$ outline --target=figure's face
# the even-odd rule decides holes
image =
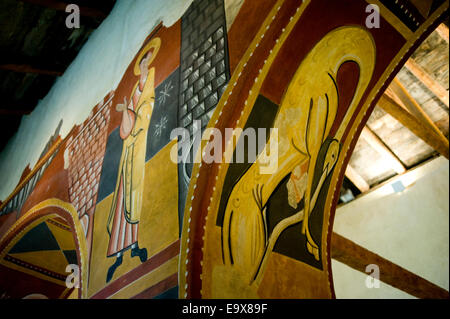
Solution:
[[[153,54],[153,51],[149,51],[144,57],[140,63],[140,66],[141,70],[146,69],[148,69],[149,65],[149,63]]]

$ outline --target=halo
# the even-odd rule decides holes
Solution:
[[[150,60],[149,65],[152,63],[158,52],[161,44],[161,39],[157,37],[157,38],[152,39],[140,52],[135,65],[134,70],[134,74],[138,77],[141,73],[140,68],[140,64],[145,55],[152,49],[153,49],[153,54]]]

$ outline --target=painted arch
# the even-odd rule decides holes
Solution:
[[[37,278],[59,285],[65,285],[66,278],[70,273],[65,273],[66,265],[71,264],[79,265],[79,281],[78,298],[85,298],[88,278],[87,249],[85,236],[76,210],[71,204],[57,199],[48,199],[38,204],[22,215],[3,237],[0,241],[0,263],[6,262],[6,266],[17,270],[23,273],[29,273],[32,278]],[[67,257],[59,265],[59,269],[53,271],[39,266],[42,262],[53,263],[55,254],[45,255],[45,253],[54,252]],[[34,249],[35,255],[39,254],[39,260],[35,257],[31,263],[22,257],[30,254]],[[24,238],[34,231],[40,241],[30,242],[36,238]],[[46,229],[50,234],[50,240],[44,239]],[[36,247],[24,247],[31,244]],[[66,245],[71,250],[64,250]],[[72,251],[76,254],[68,254]],[[45,261],[46,256],[49,260]],[[42,245],[46,247],[37,247]]]
[[[230,43],[231,77],[207,128],[218,128],[225,137],[225,128],[278,128],[278,166],[268,176],[261,171],[263,154],[271,149],[272,139],[267,137],[265,146],[259,153],[258,161],[252,164],[200,163],[194,165],[185,210],[180,254],[179,293],[181,298],[335,298],[329,253],[334,216],[345,169],[360,133],[381,95],[415,49],[441,21],[448,7],[448,1],[430,1],[425,13],[417,8],[414,1],[279,1],[261,7],[257,30],[247,23],[252,9],[249,1],[244,3],[233,23],[244,27],[228,33],[240,46]],[[380,9],[382,28],[366,28],[365,21],[367,4],[376,4]],[[230,158],[235,151],[235,143],[227,139],[222,145],[222,159]],[[205,144],[214,142],[212,136],[204,134]],[[249,32],[254,39],[244,45]]]
[[[0,262],[9,254],[21,254],[20,249],[11,251],[27,233],[40,225],[45,232],[51,220],[60,219],[72,237],[81,271],[80,298],[318,298],[335,298],[331,270],[330,245],[334,216],[346,167],[361,131],[380,97],[411,54],[447,15],[449,0],[245,0],[195,0],[172,26],[159,24],[150,33],[124,73],[118,86],[94,107],[88,118],[51,147],[34,172],[29,174],[5,203],[0,204],[1,233]],[[172,150],[184,143],[171,135],[172,129],[183,127],[189,134],[189,156],[196,151],[197,133],[203,138],[201,155],[215,141],[211,129],[216,127],[224,137],[226,128],[262,128],[267,134],[255,133],[264,142],[254,163],[188,163],[186,155],[179,164],[171,160]],[[380,11],[380,28],[367,28],[368,4],[377,5]],[[236,154],[235,144],[223,139],[218,158],[230,158]],[[279,145],[275,165],[264,165],[265,155],[273,153],[276,139]],[[235,138],[243,141],[244,134]]]

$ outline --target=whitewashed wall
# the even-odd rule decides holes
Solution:
[[[379,255],[447,290],[449,289],[449,162],[446,158],[440,157],[419,167],[400,178],[408,188],[401,193],[394,193],[390,183],[337,209],[334,227],[334,231]],[[339,262],[332,260],[332,268],[337,298],[412,298],[414,297],[382,282],[380,288],[367,289],[365,283],[367,276]]]
[[[177,21],[193,0],[118,0],[111,13],[91,36],[76,58],[66,71],[63,76],[58,79],[49,93],[38,105],[34,112],[28,116],[24,116],[18,131],[0,155],[0,200],[4,200],[13,191],[19,180],[23,170],[27,165],[34,166],[49,139],[53,134],[59,122],[63,120],[61,134],[63,138],[68,134],[74,125],[82,123],[88,116],[94,106],[109,92],[117,87],[123,74],[142,44],[153,28],[161,22],[168,27]]]

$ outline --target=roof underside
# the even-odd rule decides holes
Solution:
[[[111,10],[116,0],[98,0],[94,1],[82,0],[69,2],[79,5],[81,14],[80,29],[68,29],[65,22],[69,14],[64,11],[68,3],[61,1],[31,0],[1,0],[0,5],[0,93],[2,97],[0,104],[0,124],[2,128],[2,134],[0,138],[0,150],[2,150],[8,141],[17,130],[22,116],[32,112],[40,100],[44,98],[54,83],[56,78],[62,74],[75,58],[80,50],[91,34],[100,24]]]
[[[377,105],[367,123],[367,127],[378,136],[381,140],[401,162],[407,170],[431,158],[439,154],[435,150]],[[449,43],[435,30],[421,45],[409,60],[418,65],[435,81],[447,91],[447,102],[448,100],[449,76]],[[448,139],[449,135],[449,108],[423,82],[406,67],[403,67],[397,76],[397,78],[411,96]],[[395,171],[387,158],[375,150],[364,138],[360,138],[358,141],[349,163],[371,187],[376,185],[395,175]]]

